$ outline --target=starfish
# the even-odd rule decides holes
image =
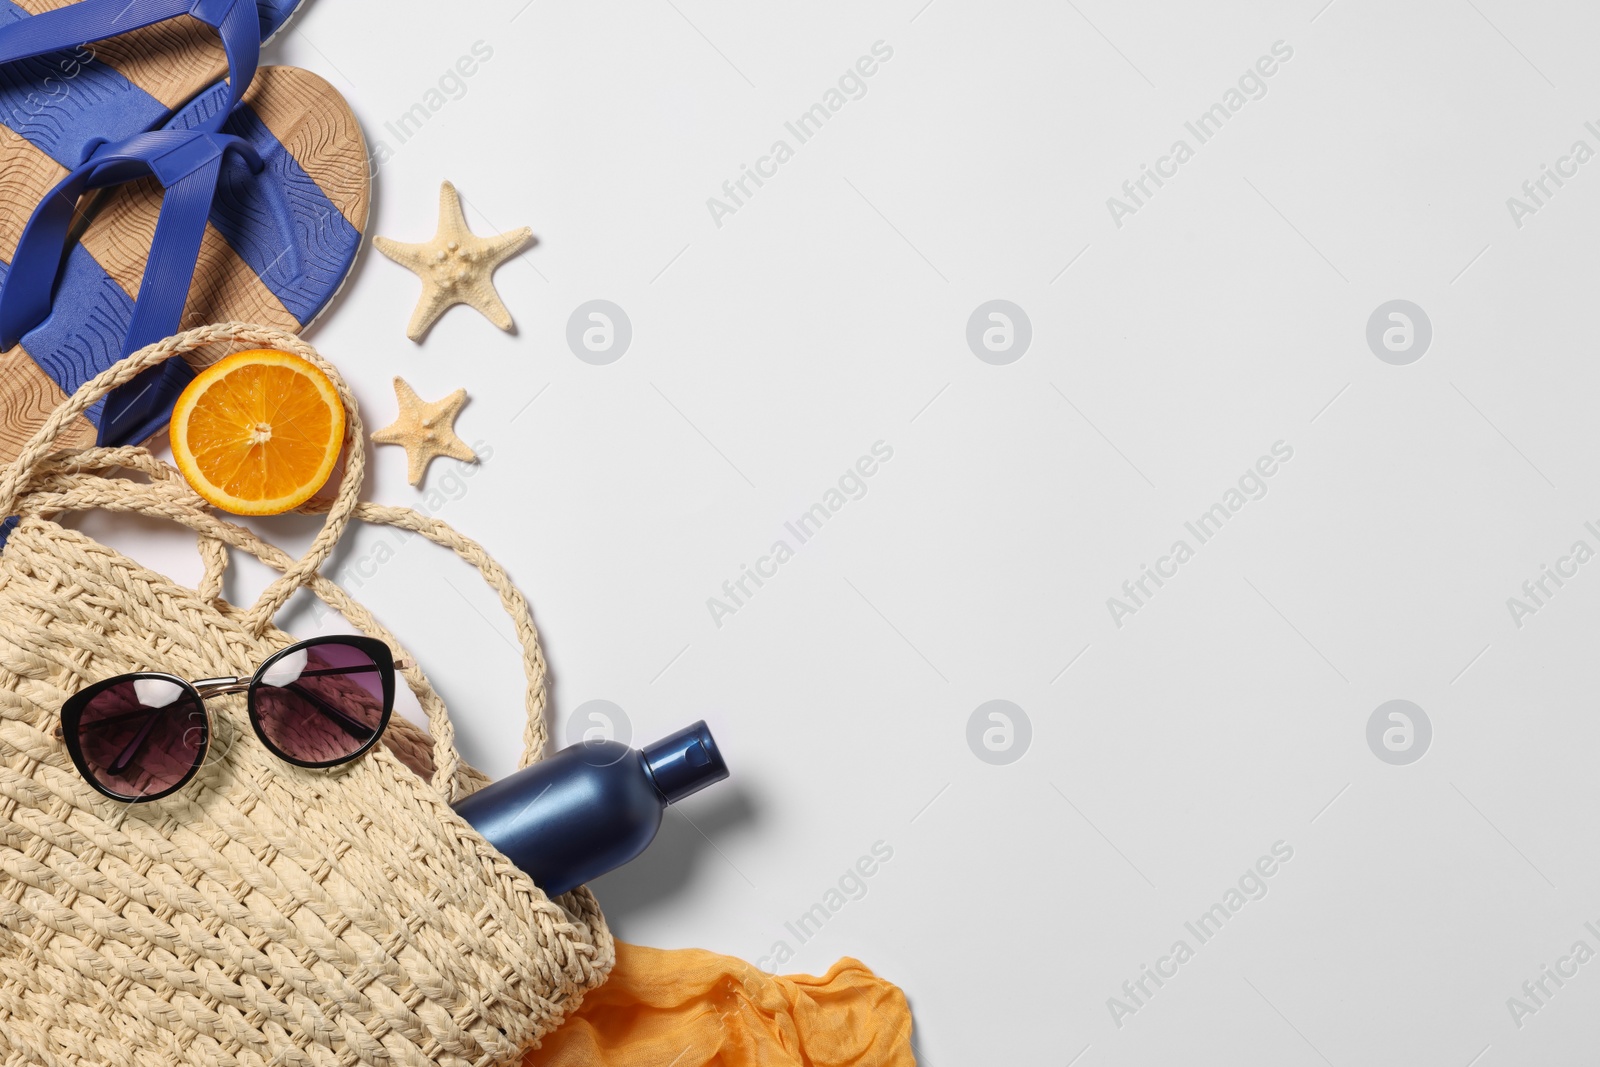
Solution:
[[[408,482],[414,486],[419,485],[430,462],[440,455],[464,461],[477,461],[477,456],[455,433],[453,423],[468,398],[465,389],[459,389],[441,401],[430,403],[424,402],[409,384],[397,376],[393,382],[400,410],[398,419],[390,425],[373,433],[372,439],[381,444],[404,445],[408,456]]]
[[[408,245],[379,235],[373,244],[384,255],[419,275],[424,289],[407,328],[407,338],[419,342],[436,320],[450,307],[462,302],[474,307],[500,329],[510,332],[514,321],[491,282],[494,269],[522,249],[532,237],[532,229],[525,227],[486,238],[477,236],[468,228],[455,187],[447,180],[441,184],[439,224],[435,236],[428,242]]]

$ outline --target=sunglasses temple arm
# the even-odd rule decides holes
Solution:
[[[320,669],[309,669],[301,672],[297,675],[297,679],[316,677],[326,677],[378,672],[385,669],[375,664],[365,666],[333,667]],[[414,665],[409,661],[398,661],[392,665],[394,669],[403,669]]]
[[[161,711],[157,710],[148,716],[144,726],[122,751],[108,769],[110,773],[121,776],[141,753],[151,734]]]
[[[287,688],[302,696],[319,712],[351,736],[365,742],[374,735],[375,730],[351,718],[316,694],[292,682]]]

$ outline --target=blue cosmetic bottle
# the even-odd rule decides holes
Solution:
[[[730,775],[705,721],[699,721],[639,751],[609,740],[587,741],[567,748],[515,774],[487,786],[460,802],[455,809],[485,838],[523,870],[552,898],[638,857],[657,834],[666,806]]]

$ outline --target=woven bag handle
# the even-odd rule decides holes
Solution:
[[[140,447],[96,448],[62,455],[46,463],[23,502],[28,513],[50,514],[101,509],[170,518],[193,529],[204,543],[241,549],[281,572],[293,565],[295,559],[246,528],[219,518],[172,469]],[[478,570],[512,620],[521,648],[526,679],[524,745],[519,768],[542,759],[548,735],[544,719],[547,669],[528,602],[500,564],[483,547],[439,520],[408,508],[359,503],[353,517],[362,521],[409,530],[453,551]],[[308,589],[364,632],[387,642],[399,657],[414,662],[402,672],[428,718],[435,767],[432,783],[452,804],[471,789],[454,741],[454,729],[442,699],[396,637],[340,586],[318,573],[307,582]],[[111,468],[136,469],[152,477],[150,482],[137,482],[96,473]],[[302,510],[315,511],[327,505],[314,503]]]
[[[356,506],[364,474],[365,458],[364,431],[355,400],[337,370],[297,336],[271,328],[235,322],[200,327],[169,337],[127,356],[80,386],[70,398],[57,408],[0,475],[0,516],[14,514],[23,489],[38,471],[69,423],[103,397],[147,369],[165,361],[211,344],[238,342],[290,352],[308,360],[329,376],[346,411],[346,469],[325,522],[305,554],[270,583],[244,617],[244,626],[257,637],[265,633],[277,612],[296,590],[307,584],[333,551]],[[213,557],[207,552],[207,586],[212,584]]]

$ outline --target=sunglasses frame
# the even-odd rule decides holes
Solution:
[[[215,696],[245,692],[249,720],[257,737],[273,756],[298,767],[318,769],[342,765],[361,757],[381,740],[392,715],[396,684],[395,679],[396,663],[386,642],[362,635],[325,635],[293,643],[268,657],[249,678],[225,677],[191,681],[166,672],[144,671],[127,673],[96,682],[69,697],[62,705],[60,715],[62,737],[73,762],[83,779],[101,794],[123,803],[141,803],[162,799],[184,787],[204,765],[212,735],[211,714],[206,701]],[[311,762],[288,755],[271,742],[262,728],[255,693],[264,683],[264,674],[275,662],[291,654],[325,644],[338,644],[356,648],[369,657],[377,667],[382,687],[383,711],[371,737],[352,753],[329,761]],[[90,770],[79,739],[79,727],[84,710],[97,695],[114,686],[143,679],[160,680],[178,685],[185,691],[184,698],[194,701],[202,711],[199,728],[202,732],[194,763],[177,783],[159,792],[136,795],[121,794],[100,782]]]
[[[246,688],[248,713],[253,728],[265,747],[277,757],[291,764],[305,768],[318,769],[341,765],[361,756],[381,740],[392,714],[395,692],[395,663],[389,647],[379,639],[363,636],[328,635],[297,642],[270,656],[251,677]],[[351,754],[326,761],[314,762],[298,759],[280,750],[267,736],[261,725],[255,693],[262,684],[265,672],[277,661],[292,653],[324,644],[341,644],[357,648],[370,657],[378,669],[383,695],[383,711],[371,737]]]
[[[133,803],[157,800],[176,792],[191,780],[203,765],[211,739],[210,714],[198,690],[190,681],[165,672],[142,671],[129,673],[102,680],[74,694],[63,703],[60,713],[62,736],[74,764],[83,779],[100,793],[114,800]],[[181,699],[192,700],[201,710],[199,728],[202,732],[194,763],[177,783],[163,791],[135,796],[121,794],[101,783],[91,771],[82,750],[79,734],[79,727],[83,712],[90,702],[103,691],[133,680],[163,680],[178,686],[185,691]]]

